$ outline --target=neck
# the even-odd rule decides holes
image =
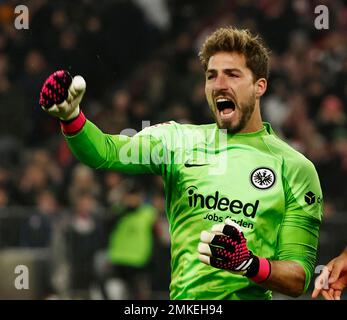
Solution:
[[[254,110],[248,122],[244,128],[239,132],[242,133],[249,133],[258,131],[262,129],[263,125],[261,116],[260,111],[259,100],[256,100],[256,102]]]

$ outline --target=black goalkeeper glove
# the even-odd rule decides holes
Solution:
[[[271,270],[271,264],[267,259],[256,256],[247,248],[247,241],[239,225],[238,225],[230,219],[226,219],[224,224],[217,224],[213,226],[211,232],[202,231],[198,248],[199,253],[199,260],[204,263],[220,269],[224,269],[234,273],[246,276],[256,283],[260,283],[264,281],[270,276]]]

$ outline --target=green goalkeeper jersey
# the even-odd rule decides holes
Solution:
[[[172,122],[146,128],[134,136],[104,134],[94,124],[87,120],[82,130],[66,139],[74,155],[82,162],[95,168],[110,169],[132,174],[143,173],[151,173],[161,175],[165,184],[166,210],[170,226],[171,246],[171,274],[170,299],[271,299],[272,293],[245,277],[206,265],[199,261],[197,248],[201,231],[210,230],[213,224],[221,223],[229,217],[241,226],[247,241],[248,247],[255,255],[273,260],[286,260],[295,261],[303,267],[306,275],[305,286],[306,291],[312,276],[316,257],[320,224],[322,215],[322,193],[316,170],[310,161],[276,136],[268,123],[264,123],[263,128],[258,132],[230,134],[218,128],[216,124],[202,125],[183,125]]]

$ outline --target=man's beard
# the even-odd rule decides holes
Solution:
[[[225,129],[230,133],[237,133],[244,129],[251,117],[255,108],[255,102],[256,100],[254,95],[252,95],[247,102],[243,103],[236,107],[240,115],[240,118],[238,122],[233,124],[232,122],[228,121],[227,122],[217,121],[217,117],[214,113],[213,115],[217,124],[220,129]],[[235,111],[233,112],[236,112],[236,108]]]

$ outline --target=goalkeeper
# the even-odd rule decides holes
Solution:
[[[71,150],[80,161],[94,168],[116,170],[126,173],[150,173],[161,175],[164,180],[167,216],[170,224],[171,248],[171,274],[170,299],[272,299],[272,290],[295,297],[300,295],[308,288],[314,268],[322,213],[322,193],[316,170],[311,162],[276,136],[269,123],[262,122],[260,110],[260,100],[266,90],[269,70],[269,54],[261,39],[244,30],[227,27],[216,30],[205,41],[199,54],[205,73],[205,91],[207,102],[216,123],[206,125],[183,125],[172,122],[146,128],[133,137],[105,134],[86,118],[79,106],[87,86],[80,75],[73,78],[65,71],[57,71],[48,78],[43,86],[40,97],[40,104],[46,112],[59,118],[64,136]]]

